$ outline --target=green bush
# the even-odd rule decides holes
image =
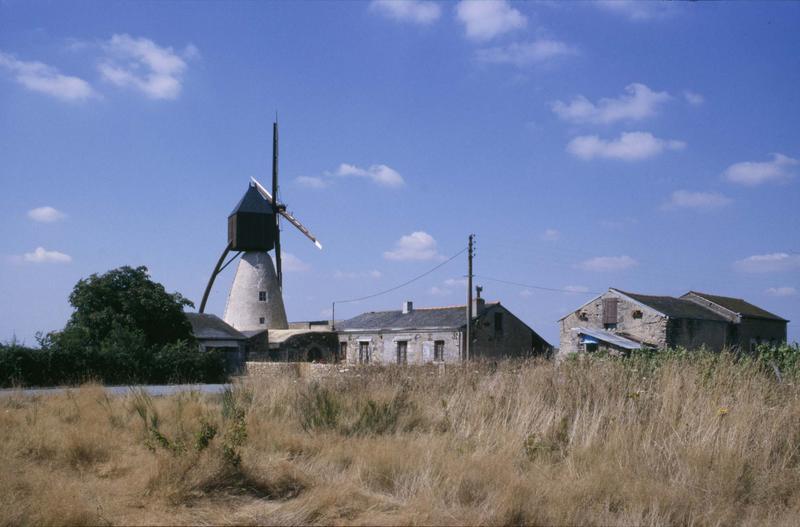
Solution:
[[[162,285],[151,280],[145,267],[130,268],[126,266],[98,275],[94,274],[78,282],[69,298],[75,309],[64,330],[37,337],[40,348],[27,347],[16,342],[0,345],[0,386],[48,386],[64,384],[77,384],[91,380],[109,384],[199,382],[220,382],[226,380],[224,354],[218,351],[200,352],[191,332],[191,327],[183,311],[184,307],[193,304],[178,293],[167,293]]]

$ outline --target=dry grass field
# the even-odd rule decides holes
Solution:
[[[748,525],[797,525],[800,511],[800,389],[790,378],[780,383],[772,376],[724,357],[689,361],[677,358],[660,364],[599,360],[517,363],[452,368],[442,377],[433,369],[380,369],[351,372],[317,382],[302,378],[246,380],[226,395],[182,394],[156,399],[134,392],[124,397],[107,397],[101,387],[88,385],[64,395],[34,398],[17,395],[0,398],[0,525],[131,524],[317,524]]]

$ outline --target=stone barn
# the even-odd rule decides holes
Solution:
[[[408,364],[455,363],[464,360],[466,331],[466,305],[443,307],[414,308],[413,303],[406,301],[400,310],[392,311],[367,312],[336,324],[339,347],[338,355],[341,361],[350,364]],[[474,304],[472,359],[485,359],[516,358],[548,355],[552,349],[548,343],[517,317],[498,302],[488,304],[478,297]]]
[[[742,300],[691,292],[681,297],[643,295],[612,289],[591,300],[560,320],[560,342],[559,357],[570,353],[599,351],[622,352],[645,347],[658,349],[682,347],[688,349],[706,348],[717,351],[727,348],[741,347],[747,339],[748,345],[742,349],[750,349],[749,340],[754,332],[766,343],[771,337],[774,342],[786,339],[786,321]]]
[[[719,314],[729,321],[729,329],[727,341],[729,346],[745,351],[754,351],[759,344],[768,344],[773,345],[787,341],[787,320],[741,299],[691,291],[681,297],[681,298],[693,301]]]

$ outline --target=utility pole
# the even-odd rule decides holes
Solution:
[[[467,286],[467,305],[466,314],[467,318],[465,346],[465,360],[468,361],[471,357],[471,353],[472,329],[471,324],[473,316],[472,305],[473,262],[474,234],[469,234],[468,251],[468,263]]]
[[[273,211],[275,218],[275,238],[276,272],[278,284],[282,292],[282,268],[280,238],[280,223],[279,221],[280,207],[278,199],[278,132],[277,113],[276,120],[273,124],[273,147],[272,170],[272,187]]]

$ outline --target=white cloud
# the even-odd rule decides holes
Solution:
[[[660,154],[666,150],[682,150],[686,146],[685,142],[677,140],[666,140],[654,137],[650,132],[625,132],[616,140],[604,140],[595,135],[579,136],[571,140],[567,146],[568,152],[582,159],[604,158],[628,161],[636,161],[646,159]]]
[[[282,271],[289,272],[302,272],[309,271],[312,267],[310,265],[304,262],[294,255],[290,253],[286,252],[282,252],[281,256],[282,258]]]
[[[61,74],[56,68],[39,62],[20,61],[11,55],[0,51],[0,66],[9,71],[14,77],[16,81],[30,90],[42,93],[66,101],[74,101],[83,100],[97,95],[88,82],[78,77]]]
[[[358,177],[367,178],[379,185],[390,187],[399,187],[403,186],[405,182],[402,176],[395,170],[383,164],[373,165],[366,169],[342,162],[335,172],[326,174],[341,177]]]
[[[790,168],[797,165],[800,161],[789,157],[779,153],[772,153],[772,161],[762,162],[741,162],[733,164],[724,171],[723,177],[731,182],[748,186],[754,186],[769,182],[776,182],[788,180],[794,175]]]
[[[589,288],[584,286],[576,285],[569,285],[564,287],[564,290],[571,293],[585,293],[589,291]]]
[[[68,263],[72,261],[71,256],[57,251],[49,251],[40,246],[38,247],[32,252],[24,254],[22,259],[26,262],[37,263]]]
[[[772,296],[782,297],[795,296],[797,292],[796,288],[792,287],[785,286],[781,287],[773,287],[766,289],[765,293]]]
[[[27,212],[27,216],[34,221],[45,223],[51,223],[59,221],[66,218],[66,214],[50,206],[45,206],[32,209]]]
[[[527,25],[527,18],[505,0],[463,0],[456,5],[456,17],[465,27],[467,38],[479,41],[485,41],[506,33],[523,28]]]
[[[641,120],[654,115],[660,105],[670,100],[671,96],[666,92],[655,92],[645,85],[640,83],[632,83],[625,87],[625,93],[616,98],[602,98],[595,104],[583,96],[578,96],[568,103],[557,101],[551,104],[551,108],[561,119],[572,122],[585,123],[607,124],[623,120]]]
[[[431,1],[415,0],[373,0],[370,5],[371,10],[389,18],[404,22],[409,22],[421,25],[428,25],[438,20],[441,14],[441,7],[436,3]]]
[[[329,186],[329,181],[328,181],[321,177],[313,176],[299,176],[294,180],[300,185],[308,188],[317,189],[321,189],[325,188]]]
[[[542,233],[541,239],[545,241],[556,241],[560,239],[561,235],[560,231],[552,228],[548,228]]]
[[[668,202],[664,204],[663,208],[668,209],[684,209],[707,210],[717,209],[723,207],[732,203],[732,199],[718,193],[712,192],[695,192],[683,190],[679,190],[672,193]]]
[[[518,42],[503,46],[480,49],[476,51],[476,59],[481,62],[496,64],[509,64],[520,68],[545,62],[558,57],[577,54],[577,49],[563,42],[550,39],[540,39],[535,41],[525,42]]]
[[[468,282],[466,278],[448,278],[443,282],[445,286],[452,287],[466,287]]]
[[[402,236],[395,244],[394,250],[383,252],[384,258],[390,260],[404,261],[417,260],[428,260],[441,259],[442,257],[438,252],[437,243],[435,239],[427,233],[422,231],[417,231],[407,235]]]
[[[126,34],[116,34],[103,46],[108,56],[97,66],[104,79],[118,86],[135,88],[153,99],[175,99],[180,95],[184,73],[188,67],[185,60],[198,56],[197,48],[192,45],[187,46],[183,53],[177,53],[170,47],[162,47],[147,38],[134,38]]]
[[[698,106],[703,104],[705,100],[703,95],[698,93],[686,90],[684,93],[685,98],[688,103],[694,106]]]
[[[734,262],[734,268],[739,271],[753,273],[764,273],[788,271],[796,270],[800,269],[800,254],[776,253],[770,253],[772,254],[754,255]]]
[[[591,258],[580,263],[577,267],[589,271],[616,271],[628,269],[637,266],[638,262],[634,259],[626,255],[621,256],[603,256]]]
[[[662,2],[639,0],[597,0],[592,4],[597,7],[613,13],[619,14],[633,21],[645,21],[666,16],[671,13],[672,7],[669,2]]]

